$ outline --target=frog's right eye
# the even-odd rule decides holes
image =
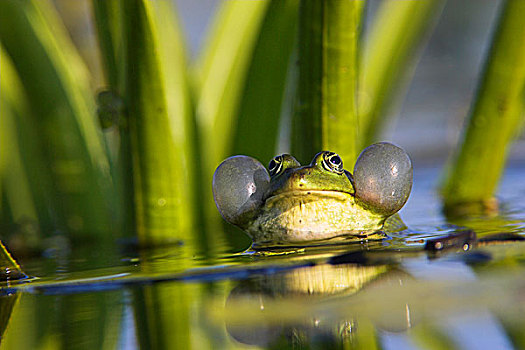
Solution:
[[[284,156],[280,155],[275,157],[269,162],[268,168],[270,176],[272,176],[272,177],[280,173],[283,169],[283,157]]]
[[[288,154],[283,154],[273,158],[269,163],[268,167],[269,173],[271,177],[277,176],[283,173],[287,169],[292,168],[296,168],[301,166],[299,162],[292,156]]]

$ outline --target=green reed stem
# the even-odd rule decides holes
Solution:
[[[53,189],[52,182],[48,173],[44,173],[39,177],[29,176],[40,168],[45,167],[39,147],[34,141],[38,135],[31,122],[29,105],[19,78],[9,57],[0,46],[0,60],[2,64],[2,69],[0,83],[0,141],[0,183],[2,187],[2,192],[4,208],[0,208],[3,215],[3,224],[18,223],[28,220],[38,224],[39,230],[48,231],[54,229],[53,218],[50,214],[46,199],[53,195]],[[3,240],[7,239],[8,235],[3,235]],[[29,243],[30,239],[24,237],[25,241]]]
[[[194,213],[192,189],[193,185],[191,172],[193,160],[187,132],[190,115],[182,45],[172,10],[168,2],[154,2],[147,0],[130,0],[122,2],[122,22],[125,41],[126,70],[123,96],[127,110],[127,126],[122,132],[129,133],[131,153],[133,158],[132,171],[134,188],[136,227],[140,243],[148,245],[173,242],[190,237],[195,218]]]
[[[245,86],[246,78],[261,25],[269,3],[265,1],[230,0],[222,3],[217,12],[202,54],[199,58],[196,66],[194,78],[195,113],[198,130],[198,138],[202,156],[201,192],[205,221],[207,230],[210,234],[207,240],[211,249],[220,245],[224,238],[229,239],[221,230],[221,219],[213,201],[211,186],[213,172],[220,162],[226,158],[231,151],[239,107]]]
[[[52,215],[52,227],[45,227],[44,234],[51,234],[52,229],[59,229],[73,236],[97,236],[105,239],[111,237],[113,199],[114,195],[109,174],[108,158],[104,142],[94,115],[95,103],[90,89],[88,72],[69,39],[64,27],[49,1],[8,0],[0,2],[0,41],[11,59],[22,84],[31,112],[27,117],[30,121],[27,125],[32,128],[30,139],[20,139],[18,144],[32,144],[42,157],[25,160],[25,166],[33,168],[30,174],[36,178],[51,179],[52,192],[39,199],[46,203],[48,212]],[[34,169],[34,164],[45,164],[38,169]]]
[[[244,79],[238,79],[236,83],[241,91],[230,124],[223,124],[222,127],[228,127],[232,138],[226,143],[223,157],[235,154],[245,154],[260,160],[263,164],[267,163],[275,154],[278,142],[281,113],[287,81],[287,73],[290,63],[290,59],[294,46],[299,0],[271,0],[268,4],[258,31],[253,28],[253,35],[255,40],[254,47],[248,61],[248,65]],[[245,234],[231,227],[226,236],[233,249],[240,250],[244,248],[251,242]],[[210,209],[217,213],[213,205]],[[204,185],[209,187],[209,183]]]
[[[525,2],[518,0],[510,0],[502,4],[502,11],[493,40],[492,45],[479,91],[470,113],[470,117],[465,129],[461,147],[456,155],[446,176],[442,191],[445,209],[458,214],[463,209],[489,209],[493,205],[492,198],[505,165],[509,147],[523,122],[525,74],[525,26],[522,21],[525,16]]]
[[[117,150],[110,159],[112,175],[116,190],[118,203],[117,208],[120,229],[124,236],[136,237],[135,214],[135,199],[133,187],[132,157],[130,137],[127,127],[125,108],[120,108],[115,103],[122,103],[121,98],[124,94],[125,84],[126,60],[124,55],[125,44],[123,34],[121,7],[121,0],[92,0],[92,6],[103,69],[108,91],[104,91],[115,101],[109,103],[113,113],[111,123],[113,127],[107,134],[110,138],[117,139],[113,147]],[[100,109],[105,107],[98,105],[100,118]]]
[[[278,141],[281,112],[287,80],[287,74],[296,36],[296,29],[299,0],[272,0],[269,4],[259,32],[244,85],[242,97],[236,118],[236,124],[233,128],[233,147],[229,148],[228,153],[250,155],[264,163],[269,161],[275,154]]]
[[[414,69],[418,54],[421,50],[421,45],[432,29],[445,3],[445,0],[432,0],[418,1],[411,0],[407,1],[383,1],[372,23],[370,32],[365,41],[361,64],[359,95],[359,120],[362,136],[362,142],[361,147],[365,147],[378,140],[386,120],[385,115],[391,106],[392,100],[404,90],[403,80],[408,81],[406,77],[410,75]]]
[[[110,88],[115,92],[122,93],[123,75],[125,71],[123,55],[123,44],[122,27],[120,11],[120,6],[121,0],[92,0],[92,5],[95,23],[97,31],[97,38],[99,43],[101,54],[102,64],[107,82]]]
[[[325,1],[305,0],[301,2],[299,13],[299,72],[298,99],[293,119],[292,142],[292,150],[301,162],[309,161],[313,155],[322,150],[329,150],[339,153],[347,164],[353,164],[358,155],[359,141],[357,110],[357,52],[364,1],[345,1],[331,0]]]
[[[209,178],[218,164],[224,159],[231,147],[236,114],[242,94],[246,77],[253,51],[263,18],[269,2],[261,1],[241,1],[236,0],[225,2],[219,9],[215,22],[210,31],[211,35],[196,70],[196,90],[197,100],[196,113],[205,159],[205,171],[210,172]]]

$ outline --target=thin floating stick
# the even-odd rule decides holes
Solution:
[[[18,264],[5,247],[1,241],[0,244],[0,281],[9,283],[18,279],[23,279],[28,277],[22,270]]]

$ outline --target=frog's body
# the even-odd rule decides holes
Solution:
[[[310,165],[302,167],[291,155],[282,155],[274,158],[270,165],[271,178],[269,187],[264,203],[245,229],[248,234],[257,242],[287,242],[294,243],[328,239],[343,235],[371,233],[381,229],[385,218],[359,205],[356,201],[352,175],[342,168],[342,162],[338,156],[331,152],[321,152],[315,156]]]
[[[407,193],[406,186],[400,192],[397,186],[376,191],[375,187],[382,186],[385,180],[384,171],[377,176],[357,177],[357,186],[351,173],[343,169],[342,159],[336,153],[324,151],[317,154],[309,165],[302,167],[296,159],[287,154],[275,157],[269,164],[269,175],[258,161],[252,158],[244,156],[230,157],[219,166],[214,176],[214,197],[218,208],[224,218],[245,230],[255,244],[264,245],[298,244],[344,236],[356,236],[363,237],[381,230],[386,219],[399,210],[406,200],[410,191],[412,175],[411,164],[399,164],[399,158],[386,167],[386,176],[397,178],[401,169],[402,176],[409,177],[410,186]],[[390,144],[379,144],[382,151],[386,146],[398,148]],[[361,169],[356,165],[354,172],[361,173]],[[361,187],[366,190],[363,195],[359,195]],[[369,161],[365,159],[361,164],[368,166]],[[250,168],[246,173],[242,173],[241,168]],[[405,160],[410,161],[407,155]]]
[[[281,194],[268,198],[253,221],[246,227],[246,231],[256,242],[286,242],[295,243],[329,239],[339,236],[354,235],[361,235],[374,232],[381,229],[386,218],[370,211],[357,204],[354,196],[348,193],[333,191],[320,191],[316,190],[306,191],[300,190]]]

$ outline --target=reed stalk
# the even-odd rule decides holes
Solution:
[[[102,124],[107,123],[108,127],[105,133],[108,138],[109,144],[113,146],[110,159],[111,163],[111,172],[117,194],[117,200],[118,223],[120,230],[124,236],[136,237],[135,212],[135,199],[133,186],[132,155],[130,136],[127,126],[126,112],[122,102],[122,97],[125,92],[125,75],[126,70],[125,47],[120,0],[92,0],[92,7],[94,20],[97,32],[97,37],[100,49],[100,53],[106,86],[98,95],[98,113]]]
[[[120,9],[121,0],[92,0],[93,18],[96,26],[98,43],[100,47],[102,66],[106,81],[111,90],[118,94],[123,94],[124,72],[125,72],[124,47],[122,27],[121,7]]]
[[[403,93],[413,71],[422,48],[423,44],[437,21],[446,1],[442,0],[430,0],[420,1],[410,0],[406,1],[383,1],[380,6],[371,24],[371,29],[364,42],[360,65],[359,102],[359,125],[361,132],[361,147],[363,148],[379,140],[387,118],[385,118],[392,106],[392,102]]]
[[[51,219],[43,219],[40,223],[51,223],[42,228],[44,235],[65,231],[72,237],[78,236],[111,239],[112,223],[113,193],[105,144],[94,116],[95,103],[90,88],[89,76],[84,64],[71,43],[60,19],[49,1],[8,0],[0,2],[0,41],[11,60],[27,97],[30,113],[26,116],[30,122],[25,124],[33,129],[24,134],[35,138],[18,139],[19,145],[32,144],[41,155],[31,154],[24,161],[25,165],[37,179],[48,179],[53,190],[38,199],[44,202]]]
[[[330,150],[338,153],[347,164],[354,164],[359,151],[359,135],[357,110],[358,44],[364,1],[347,1],[329,0],[325,1],[305,0],[300,3],[299,16],[299,51],[298,94],[292,126],[292,152],[302,162],[309,162],[314,154],[322,150]]]
[[[508,152],[513,139],[517,136],[523,121],[525,102],[523,97],[525,82],[525,27],[522,22],[525,15],[525,2],[518,0],[509,0],[503,3],[500,16],[478,93],[471,109],[469,118],[464,130],[460,147],[445,175],[445,179],[442,189],[443,203],[446,212],[451,215],[492,211],[496,209],[494,193],[504,168]]]
[[[29,221],[37,224],[39,230],[49,231],[53,229],[53,220],[48,210],[46,197],[53,195],[53,188],[49,177],[44,176],[40,178],[28,175],[33,171],[45,166],[42,162],[40,150],[33,140],[36,138],[36,130],[31,126],[29,106],[19,78],[9,57],[0,46],[0,59],[2,66],[0,85],[0,142],[0,183],[2,187],[2,206],[1,210],[3,223],[20,223]],[[6,234],[2,236],[3,241],[8,239],[10,235]],[[24,237],[25,242],[32,241],[28,237]]]
[[[282,106],[284,102],[288,70],[296,36],[296,27],[298,15],[299,0],[289,0],[285,1],[273,0],[269,4],[260,29],[246,76],[243,92],[236,118],[236,122],[232,124],[233,134],[232,143],[226,154],[245,154],[260,160],[264,164],[270,161],[275,155],[278,140]]]
[[[265,1],[250,1],[234,0],[225,2],[219,9],[214,23],[211,28],[209,37],[202,55],[197,63],[195,73],[196,117],[200,132],[200,139],[203,149],[204,171],[208,172],[210,180],[214,169],[227,155],[232,143],[236,112],[242,95],[244,84],[261,24],[269,3]]]
[[[189,138],[190,119],[191,115],[185,73],[184,52],[180,34],[169,2],[157,1],[133,0],[121,2],[121,20],[125,47],[123,53],[125,69],[122,86],[122,95],[127,113],[125,124],[120,131],[124,138],[129,138],[129,148],[132,158],[132,169],[133,189],[127,189],[134,194],[136,229],[140,243],[144,245],[153,245],[177,242],[191,237],[191,230],[195,224],[192,169],[193,153]],[[104,52],[109,63],[115,53],[109,50]],[[103,49],[110,45],[102,45]]]
[[[211,251],[225,243],[233,245],[240,239],[240,235],[227,235],[222,228],[222,221],[213,201],[211,186],[212,176],[215,169],[230,153],[233,142],[238,113],[253,52],[269,2],[265,1],[254,1],[232,0],[221,3],[217,11],[202,52],[198,58],[193,71],[193,93],[195,104],[195,115],[198,133],[197,137],[201,153],[200,197],[203,205],[205,231],[209,233],[206,240]]]

